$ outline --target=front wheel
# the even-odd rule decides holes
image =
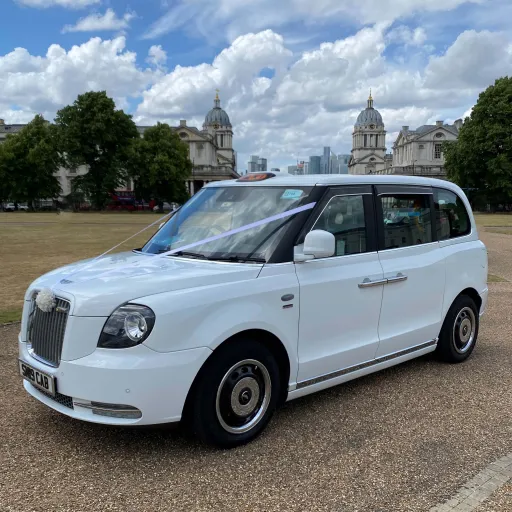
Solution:
[[[469,296],[461,295],[453,303],[446,316],[440,335],[437,350],[439,357],[443,360],[450,363],[459,363],[465,361],[471,354],[475,347],[478,335],[479,327],[479,313],[474,301]]]
[[[186,412],[186,422],[190,425],[197,436],[204,442],[225,448],[229,448],[244,444],[252,440],[261,433],[268,423],[276,407],[280,391],[279,369],[276,360],[267,348],[253,340],[240,340],[220,348],[218,352],[213,354],[199,374],[193,387]]]

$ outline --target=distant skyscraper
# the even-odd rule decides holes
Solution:
[[[287,172],[294,175],[297,174],[297,169],[298,169],[297,165],[290,165],[292,166],[288,166],[287,170],[289,171]]]
[[[280,168],[273,168],[272,167],[271,172],[280,172]]]
[[[319,156],[310,156],[309,163],[309,173],[312,174],[320,174],[321,172],[321,162],[322,158]]]
[[[331,162],[331,148],[329,147],[324,147],[323,155],[321,158],[321,173],[324,174],[331,174],[332,169]]]
[[[260,158],[259,156],[251,155],[248,164],[248,172],[267,172],[267,159],[265,158]]]

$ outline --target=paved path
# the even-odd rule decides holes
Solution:
[[[490,510],[497,510],[510,511],[512,508],[501,508],[512,503],[511,496],[506,496],[508,487],[508,483],[512,478],[512,453],[492,463],[477,475],[469,481],[458,491],[454,497],[444,503],[432,508],[430,512],[468,512]],[[491,506],[500,508],[490,508]]]
[[[489,310],[482,324],[479,343],[473,357],[463,365],[442,365],[429,356],[291,403],[280,410],[264,435],[249,446],[229,451],[207,449],[167,428],[132,430],[99,426],[74,421],[45,408],[23,392],[17,373],[17,325],[0,328],[0,508],[2,512],[43,511],[228,511],[424,512],[455,497],[460,488],[495,461],[512,452],[512,283],[491,283]],[[492,273],[512,281],[512,236],[491,234],[488,238]],[[483,504],[507,502],[507,486]],[[476,512],[511,511],[497,506]]]

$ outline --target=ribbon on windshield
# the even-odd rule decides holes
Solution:
[[[225,232],[218,235],[212,236],[190,244],[158,254],[153,254],[141,253],[150,256],[155,260],[211,242],[225,238],[269,223],[295,215],[314,208],[317,202],[313,202],[266,218]],[[138,267],[141,262],[139,261],[120,267],[106,271],[98,275],[79,281],[82,282],[107,276],[125,269]],[[103,256],[107,254],[124,243],[124,241],[113,248],[99,256],[84,268],[78,269],[69,276],[73,275],[81,271],[89,269],[92,266]],[[157,221],[152,224],[137,234],[138,234],[159,222]],[[137,235],[134,235],[125,241],[127,241]]]

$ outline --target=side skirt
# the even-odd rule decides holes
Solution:
[[[289,391],[287,401],[303,396],[367,375],[416,358],[431,352],[435,351],[439,339],[435,339],[412,348],[408,349],[385,356],[357,365],[311,379],[297,383],[296,388]]]

